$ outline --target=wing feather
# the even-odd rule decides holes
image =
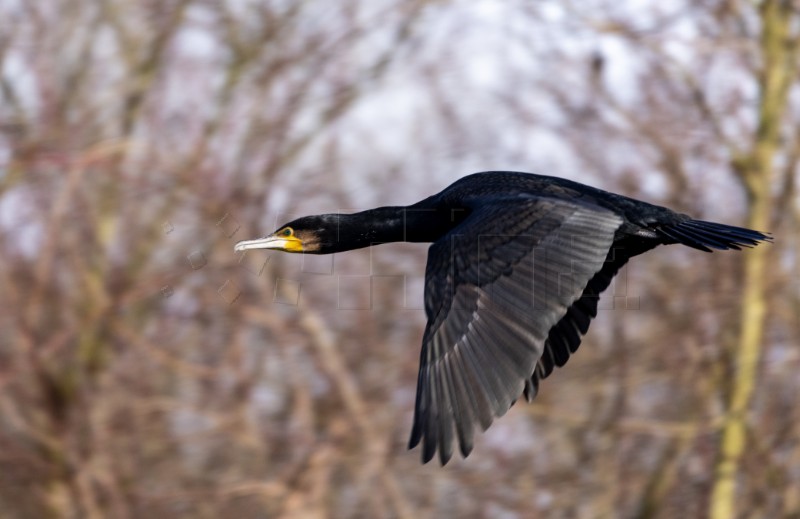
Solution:
[[[596,306],[576,303],[603,266],[622,219],[606,209],[571,201],[529,196],[481,203],[463,222],[430,248],[426,275],[425,304],[428,322],[423,339],[414,421],[409,446],[413,447],[422,442],[422,458],[426,463],[438,452],[442,465],[450,459],[456,441],[464,457],[471,452],[475,423],[485,430],[495,418],[504,415],[524,390],[527,397],[538,385],[538,380],[566,361],[588,326]],[[553,335],[556,325],[560,332]]]

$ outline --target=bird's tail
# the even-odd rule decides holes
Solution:
[[[661,227],[656,231],[670,239],[693,248],[709,252],[713,249],[721,250],[734,249],[738,250],[742,247],[753,247],[764,241],[773,241],[770,234],[739,227],[705,221],[690,219],[679,223]]]

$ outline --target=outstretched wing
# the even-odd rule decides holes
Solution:
[[[522,197],[483,202],[458,226],[430,247],[426,273],[425,304],[428,321],[423,339],[414,420],[409,447],[423,443],[422,458],[427,463],[438,449],[442,465],[452,457],[454,432],[464,457],[471,451],[475,423],[485,430],[495,418],[505,413],[530,381],[551,330],[566,314],[571,305],[581,296],[590,280],[602,269],[622,219],[612,212],[596,206],[542,197]]]
[[[554,368],[563,366],[579,347],[582,337],[587,331],[592,318],[596,316],[599,296],[610,284],[612,279],[631,257],[641,254],[661,244],[680,243],[699,250],[709,252],[713,249],[724,250],[755,246],[762,241],[771,241],[771,235],[748,229],[722,224],[685,218],[677,218],[673,221],[659,224],[643,231],[653,233],[653,237],[648,239],[635,235],[630,235],[617,240],[608,254],[601,270],[591,278],[581,296],[568,309],[565,315],[553,326],[545,343],[544,350],[533,374],[526,383],[524,393],[529,402],[536,394],[539,382],[551,374]]]

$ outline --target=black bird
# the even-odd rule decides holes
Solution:
[[[694,219],[671,210],[564,179],[517,172],[483,172],[464,177],[438,193],[410,206],[382,207],[353,214],[327,214],[297,218],[265,238],[239,242],[234,250],[269,249],[325,255],[390,242],[430,242],[425,281],[425,309],[428,321],[423,336],[414,418],[409,449],[422,442],[422,462],[428,462],[438,449],[442,465],[452,457],[455,436],[464,458],[471,452],[475,425],[486,431],[495,417],[503,416],[522,393],[529,402],[537,393],[540,381],[565,364],[578,347],[597,311],[598,298],[622,266],[631,258],[662,244],[680,243],[705,252],[754,246],[772,237],[762,232]]]

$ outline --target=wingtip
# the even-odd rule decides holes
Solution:
[[[407,449],[411,450],[416,447],[420,443],[421,437],[421,431],[417,424],[416,420],[415,420],[407,445]]]
[[[422,464],[426,464],[432,460],[438,453],[438,458],[441,466],[445,466],[452,459],[454,452],[452,445],[448,446],[428,438],[428,436],[422,434],[422,428],[415,425],[412,430],[407,446],[408,450],[412,450],[421,444],[421,451],[420,456]],[[473,447],[472,441],[462,441],[461,438],[458,442],[459,451],[463,458],[467,458],[472,451]]]
[[[473,448],[473,444],[470,442],[468,443],[460,443],[459,448],[461,454],[463,458],[467,458],[471,453]]]
[[[448,452],[447,452],[443,449],[439,449],[439,456],[440,466],[444,467],[449,462],[452,457],[452,451]]]
[[[415,416],[414,422],[407,446],[408,450],[412,450],[413,449],[421,444],[421,460],[422,464],[426,464],[432,460],[436,453],[437,449],[437,443],[428,435],[424,434],[419,421]]]
[[[424,436],[422,443],[422,463],[426,464],[431,461],[436,453],[436,442],[427,436]]]

